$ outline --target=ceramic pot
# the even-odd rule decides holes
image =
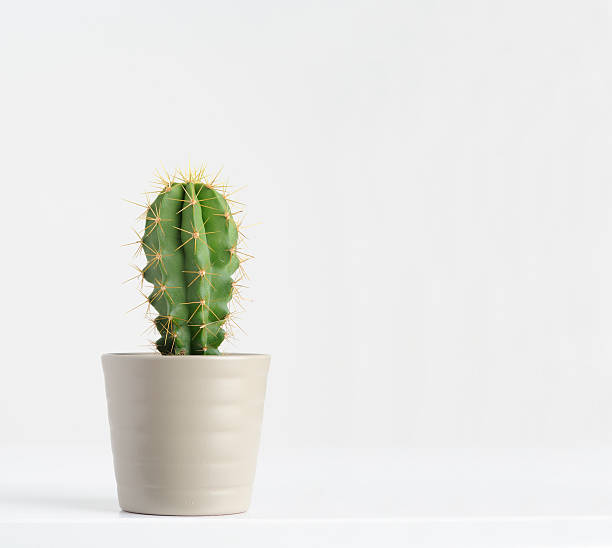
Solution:
[[[245,512],[249,507],[256,465],[270,356],[250,354],[227,354],[216,356],[168,356],[144,353],[140,354],[103,354],[102,359],[106,389],[113,455],[119,502],[123,510],[137,513],[167,515],[217,515]]]

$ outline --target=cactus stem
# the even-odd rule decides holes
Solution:
[[[192,341],[199,333],[199,332],[205,329],[216,322],[206,322],[202,324],[187,324],[191,327],[196,327],[199,329],[192,335]]]
[[[218,273],[208,272],[202,268],[197,271],[182,271],[185,273],[197,274],[188,285],[189,288],[196,280],[203,278],[215,289],[215,287],[212,283],[208,278],[208,275],[216,276],[220,275]]]
[[[187,305],[194,304],[198,305],[193,312],[187,321],[188,324],[193,318],[200,308],[208,310],[219,322],[220,319],[208,305],[205,299],[201,299],[198,301],[193,301],[184,303],[180,303]],[[215,301],[210,301],[213,302]]]
[[[210,209],[215,209],[210,206],[203,203],[204,202],[215,199],[215,197],[206,198],[202,199],[198,198],[195,202],[191,200],[188,201],[188,204],[178,211],[179,214],[189,207],[192,207],[198,205],[205,208]],[[169,198],[174,201],[187,202],[183,199],[173,198]]]
[[[177,251],[187,244],[193,240],[194,242],[194,248],[197,252],[197,242],[198,240],[206,244],[209,249],[213,251],[210,245],[206,241],[201,238],[203,237],[201,236],[211,234],[216,232],[199,232],[192,223],[192,229],[191,231],[178,227],[172,227],[192,236],[174,250]]]
[[[161,217],[160,212],[159,205],[156,210],[154,206],[150,206],[150,208],[146,211],[151,211],[154,216],[152,217],[146,216],[145,219],[147,221],[152,221],[150,229],[148,233],[145,230],[145,237],[151,234],[155,229],[159,227],[165,236],[165,233],[162,222],[167,222],[171,219],[165,219]]]
[[[147,244],[141,239],[141,243],[143,247],[144,247],[153,254],[154,254],[159,251],[155,249],[154,248]]]
[[[181,213],[189,207],[194,207],[195,205],[199,205],[199,200],[196,194],[195,190],[193,190],[192,194],[189,194],[189,190],[188,188],[184,190],[186,194],[188,199],[182,199],[179,201],[186,202],[186,204],[183,208],[179,209],[177,213]]]
[[[162,320],[166,320],[165,325],[162,321],[161,325],[161,329],[163,330],[164,341],[164,345],[166,345],[168,341],[169,336],[172,340],[172,345],[171,349],[173,349],[175,340],[177,336],[177,334],[175,330],[174,321],[180,319],[168,314],[167,316],[159,316]]]
[[[171,343],[170,350],[171,354],[174,349],[174,347],[176,339],[176,333],[171,333]],[[166,346],[167,342],[167,338],[168,340],[167,334],[164,339],[164,343]]]
[[[236,314],[244,309],[239,292],[240,283],[234,285],[233,274],[237,281],[247,277],[241,264],[253,257],[239,247],[245,235],[240,234],[234,218],[230,203],[243,204],[232,197],[243,188],[231,188],[219,169],[211,178],[206,173],[204,166],[184,171],[176,170],[173,175],[158,173],[154,184],[162,189],[141,217],[145,220],[144,234],[138,237],[139,250],[145,253],[148,263],[138,275],[130,279],[141,277],[141,287],[145,281],[153,284],[153,290],[142,304],[148,304],[148,312],[154,307],[159,315],[152,321],[162,337],[156,341],[156,348],[163,354],[219,354],[218,348],[229,331],[233,337],[234,328],[244,331],[236,322]],[[177,320],[163,317],[168,314],[189,319]]]
[[[172,227],[184,232],[190,234],[195,237],[198,238],[200,237],[200,232],[197,231],[197,230],[192,223],[192,229],[191,231],[178,227]],[[210,234],[214,232],[212,232],[202,232],[202,234]]]
[[[168,289],[178,289],[180,286],[167,286],[159,281],[160,280],[155,280],[155,283],[160,286],[158,290],[150,297],[150,302],[154,301],[162,295],[164,295],[169,298],[172,303],[175,303],[171,295],[168,291]]]
[[[150,249],[153,255],[150,261],[144,269],[143,272],[145,272],[152,266],[159,264],[164,273],[166,272],[165,266],[163,260],[163,255],[160,250],[156,250]]]
[[[163,261],[164,259],[164,254],[159,249],[155,249],[150,246],[143,241],[142,246],[146,247],[149,252],[150,252],[152,256],[150,261],[144,269],[143,273],[147,271],[150,267],[158,264],[165,273],[166,271],[165,266]],[[171,255],[166,255],[167,257]]]

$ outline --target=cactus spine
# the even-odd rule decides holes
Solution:
[[[159,179],[163,187],[146,210],[145,230],[140,242],[147,259],[146,267],[142,271],[143,278],[154,286],[146,300],[159,313],[153,321],[160,335],[155,344],[161,354],[219,354],[218,348],[225,338],[228,324],[233,321],[229,308],[238,281],[231,277],[242,266],[237,247],[239,232],[231,211],[225,189],[216,184],[216,177],[209,180],[203,168]]]

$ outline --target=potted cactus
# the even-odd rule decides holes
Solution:
[[[102,358],[119,504],[123,510],[139,513],[169,515],[214,515],[244,512],[249,507],[258,449],[269,360],[269,355],[219,353],[219,348],[234,322],[229,303],[237,297],[242,274],[241,255],[238,249],[239,231],[231,211],[227,189],[201,170],[190,170],[159,178],[160,188],[144,212],[144,230],[137,243],[148,263],[140,270],[141,283],[148,282],[152,287],[143,304],[158,313],[151,319],[160,336],[155,343],[157,352],[132,354],[104,354]]]

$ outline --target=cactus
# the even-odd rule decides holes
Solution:
[[[218,348],[235,322],[229,309],[232,298],[237,297],[240,278],[235,280],[232,276],[237,271],[243,272],[241,262],[249,257],[237,250],[239,231],[228,202],[233,202],[227,193],[227,189],[216,182],[218,175],[210,180],[203,169],[178,172],[174,176],[160,177],[161,189],[151,204],[146,206],[144,234],[138,239],[148,263],[141,271],[143,279],[154,285],[144,304],[154,307],[158,314],[152,321],[160,335],[155,344],[161,354],[219,354]]]

